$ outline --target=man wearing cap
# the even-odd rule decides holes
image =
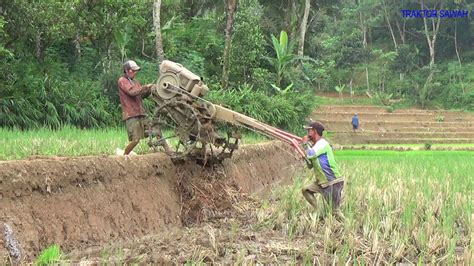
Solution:
[[[140,68],[135,61],[129,60],[124,63],[123,68],[124,73],[118,80],[119,95],[122,109],[122,117],[126,124],[129,143],[125,149],[124,155],[128,155],[145,135],[144,128],[145,120],[144,122],[145,114],[145,110],[143,106],[142,97],[146,97],[150,95],[152,84],[142,86],[135,78]]]
[[[328,206],[332,209],[334,214],[339,218],[343,218],[344,217],[340,209],[342,198],[342,191],[344,184],[343,178],[335,161],[332,149],[327,140],[322,137],[323,136],[324,126],[319,122],[315,121],[306,126],[308,133],[302,140],[304,147],[306,147],[306,154],[313,167],[316,180],[302,189],[303,196],[313,207],[317,206],[315,195],[316,192],[322,194]]]

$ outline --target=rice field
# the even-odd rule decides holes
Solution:
[[[86,129],[80,129],[72,127],[65,127],[58,130],[53,130],[44,128],[40,129],[22,131],[0,128],[0,160],[15,160],[33,157],[56,156],[75,156],[98,155],[114,155],[116,148],[124,149],[128,142],[126,128]],[[267,138],[250,132],[243,134],[242,140],[241,144],[251,144],[267,140]],[[150,149],[147,143],[147,139],[144,139],[135,147],[134,152],[141,154],[149,153]],[[177,145],[177,139],[175,138],[169,140],[172,145]],[[169,136],[171,132],[164,132],[165,136]]]
[[[314,211],[302,196],[301,189],[304,183],[311,181],[312,175],[309,170],[306,178],[295,178],[291,185],[278,188],[271,198],[266,200],[257,212],[258,222],[255,228],[271,228],[283,232],[290,241],[306,240],[310,239],[307,250],[303,251],[298,262],[309,263],[319,261],[323,264],[327,263],[384,264],[404,263],[417,264],[457,264],[472,265],[474,249],[473,230],[474,153],[453,151],[414,151],[406,152],[384,151],[336,151],[335,155],[346,178],[343,211],[345,218],[342,223],[324,213],[322,204]]]
[[[102,258],[105,262],[125,263],[129,261],[145,262],[154,257],[165,257],[175,261],[184,261],[190,265],[214,264],[271,265],[473,265],[474,241],[473,218],[474,153],[459,151],[359,151],[341,150],[335,154],[346,178],[345,197],[342,207],[345,219],[338,220],[324,210],[322,198],[318,195],[318,207],[313,210],[300,193],[302,186],[314,178],[310,170],[292,178],[288,185],[277,186],[272,191],[250,199],[244,197],[235,203],[237,216],[232,215],[177,231],[171,236],[166,232],[129,243],[116,245],[106,249],[109,254],[127,251],[133,253],[125,262],[122,256],[113,256]],[[141,246],[151,247],[149,253],[142,254]],[[163,253],[163,246],[170,247]]]
[[[301,194],[302,186],[313,179],[311,170],[293,178],[290,185],[277,187],[269,196],[261,199],[257,207],[248,213],[255,218],[236,223],[235,234],[242,230],[251,235],[270,230],[284,236],[284,242],[279,242],[275,250],[284,249],[293,256],[292,264],[387,264],[404,263],[415,264],[472,265],[474,260],[474,216],[473,212],[474,198],[474,153],[467,151],[400,151],[378,150],[336,150],[335,155],[346,180],[342,209],[345,217],[344,221],[338,221],[324,211],[322,197],[318,209],[312,209]],[[124,147],[127,143],[126,129],[83,130],[72,128],[64,128],[58,131],[43,129],[31,131],[12,131],[0,128],[0,160],[20,159],[37,156],[72,156],[113,154],[116,147]],[[249,144],[266,140],[266,138],[253,134],[246,134],[243,138],[245,143]],[[135,149],[139,153],[149,153],[145,140]],[[258,254],[248,263],[258,263],[260,257]],[[275,241],[269,238],[268,245]]]

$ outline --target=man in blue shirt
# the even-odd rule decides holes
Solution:
[[[334,158],[333,151],[327,140],[322,137],[324,129],[324,126],[319,122],[312,122],[304,128],[308,130],[308,135],[302,138],[302,142],[306,149],[306,157],[310,162],[314,170],[315,180],[308,185],[302,188],[302,193],[305,198],[313,207],[317,206],[315,195],[317,193],[322,194],[327,204],[333,211],[336,217],[343,219],[344,217],[340,209],[342,198],[342,192],[344,185],[344,181],[340,171]]]
[[[359,120],[357,112],[352,118],[352,125],[354,133],[358,131],[359,125]]]

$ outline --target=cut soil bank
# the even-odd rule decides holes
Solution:
[[[0,226],[4,223],[10,225],[22,249],[24,259],[29,262],[36,257],[40,251],[52,244],[58,244],[65,252],[83,247],[98,245],[115,240],[127,240],[163,231],[169,228],[218,218],[232,211],[233,205],[243,193],[257,192],[294,174],[302,165],[291,152],[290,148],[280,143],[266,143],[244,147],[235,153],[233,158],[225,161],[222,165],[206,168],[190,162],[175,165],[165,154],[153,154],[131,157],[128,161],[123,157],[114,156],[44,159],[0,162]],[[0,242],[0,259],[6,258],[8,252],[3,236]]]

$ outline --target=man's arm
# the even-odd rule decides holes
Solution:
[[[128,95],[131,96],[137,96],[143,94],[148,89],[149,91],[149,88],[145,86],[141,86],[138,82],[135,82],[134,84],[125,78],[121,78],[119,81],[119,88]]]
[[[309,136],[308,135],[304,135],[306,136],[302,137],[301,143],[305,151],[306,155],[304,158],[308,168],[311,169],[313,168],[313,164],[311,160],[309,158],[313,157],[312,156],[312,153],[311,144],[309,140]]]
[[[143,90],[142,95],[141,93],[142,98],[146,98],[150,96],[151,94],[151,92],[152,88],[156,85],[154,84],[147,84],[142,86]]]

